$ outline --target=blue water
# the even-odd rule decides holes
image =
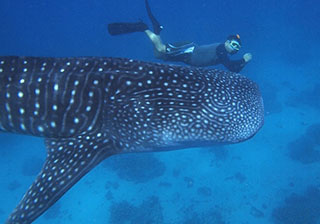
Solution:
[[[230,33],[240,33],[243,47],[234,58],[240,58],[245,52],[253,53],[253,60],[240,72],[258,83],[263,94],[266,114],[264,127],[255,137],[241,144],[207,148],[197,148],[161,153],[135,154],[110,157],[82,179],[34,223],[93,223],[156,223],[173,224],[177,223],[196,224],[216,223],[247,224],[257,223],[314,224],[320,223],[320,65],[319,57],[320,16],[320,2],[313,0],[271,0],[249,1],[214,0],[163,1],[149,0],[155,15],[165,28],[161,34],[163,42],[189,40],[202,44],[224,41]],[[140,33],[113,37],[107,34],[107,23],[119,21],[136,21],[140,19],[149,23],[142,0],[121,0],[113,1],[99,0],[57,1],[23,0],[1,0],[0,15],[0,55],[59,56],[101,56],[126,57],[148,61],[159,61],[154,58],[152,47],[145,35]],[[46,155],[46,151],[42,139],[24,136],[0,133],[0,224],[4,221],[17,204],[41,168]]]

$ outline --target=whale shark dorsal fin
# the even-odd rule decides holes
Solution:
[[[72,138],[48,139],[45,140],[48,153],[44,166],[36,179],[25,194],[23,198],[18,205],[7,221],[7,223],[30,223],[45,211],[53,204],[81,178],[98,164],[107,157],[113,155],[112,145],[110,141],[106,139],[104,135],[100,133],[93,133],[76,136]]]

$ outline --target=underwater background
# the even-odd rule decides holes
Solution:
[[[170,0],[149,0],[153,12],[164,27],[161,35],[164,42],[173,42],[187,40],[202,44],[224,41],[229,34],[239,33],[242,40],[242,50],[231,58],[237,59],[247,52],[253,53],[253,60],[240,72],[258,83],[263,94],[265,106],[265,125],[252,139],[240,144],[188,149],[168,152],[119,155],[108,158],[83,178],[63,196],[60,200],[33,223],[63,224],[67,223],[118,224],[130,223],[199,224],[268,224],[320,224],[320,59],[320,2],[310,0],[244,0],[240,1],[222,0]],[[143,0],[76,0],[63,1],[33,0],[0,0],[0,55],[43,56],[101,56],[124,57],[148,61],[161,62],[154,58],[152,45],[144,34],[138,33],[113,37],[107,33],[107,23],[114,22],[142,20],[150,26]],[[4,222],[21,198],[41,168],[47,154],[42,138],[0,133],[0,224]]]

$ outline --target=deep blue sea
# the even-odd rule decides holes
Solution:
[[[320,224],[320,59],[320,2],[315,0],[241,0],[189,0],[163,1],[149,0],[153,12],[164,27],[161,36],[164,42],[191,41],[200,44],[223,42],[229,34],[240,33],[243,48],[231,58],[237,59],[249,51],[254,56],[241,73],[258,83],[264,98],[265,110],[265,125],[252,139],[239,144],[188,149],[166,152],[118,155],[108,158],[86,175],[53,206],[33,223],[40,224],[137,224],[256,224]],[[107,23],[127,21],[132,22],[142,20],[151,26],[142,0],[68,0],[41,0],[0,0],[0,55],[39,56],[63,57],[70,56],[98,56],[123,57],[155,62],[162,62],[154,57],[152,45],[143,33],[137,33],[119,36],[110,36],[107,31]],[[4,223],[40,170],[46,157],[46,151],[43,139],[0,132],[0,223]],[[213,68],[225,69],[222,65]]]

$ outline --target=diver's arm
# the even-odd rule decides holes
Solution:
[[[247,63],[246,63],[244,59],[236,60],[230,60],[229,58],[225,60],[222,63],[227,69],[233,72],[239,73]]]
[[[238,60],[230,60],[228,56],[226,55],[222,60],[222,64],[231,71],[234,72],[239,73],[248,62],[252,59],[252,55],[250,53],[246,53],[243,57],[242,59]]]

